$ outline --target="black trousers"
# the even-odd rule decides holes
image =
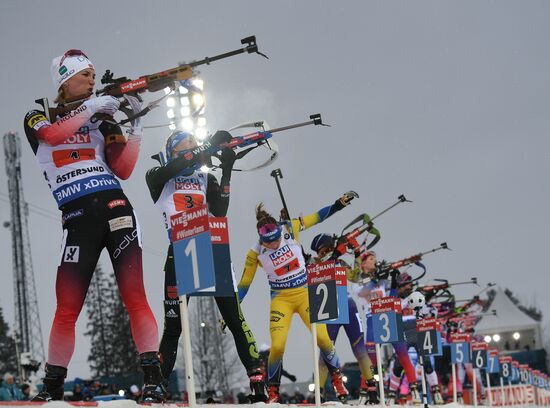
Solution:
[[[159,349],[161,357],[161,368],[164,378],[169,378],[175,364],[178,346],[178,341],[182,331],[180,315],[179,300],[177,293],[176,278],[172,245],[170,245],[168,252],[164,270],[165,274],[164,327]],[[245,319],[236,293],[234,297],[215,297],[216,304],[228,328],[232,333],[240,360],[249,375],[253,374],[260,366],[258,350],[254,336]]]

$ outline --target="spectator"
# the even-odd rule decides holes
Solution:
[[[111,393],[111,387],[106,383],[102,384],[101,383],[100,392],[99,390],[99,395],[110,395]]]
[[[84,394],[83,394],[81,385],[79,383],[75,383],[73,389],[73,395],[68,399],[71,401],[83,401],[84,399]]]
[[[293,396],[291,397],[290,398],[289,403],[292,404],[300,404],[304,403],[306,399],[304,395],[300,392],[299,387],[295,387],[295,392]]]
[[[23,395],[20,389],[16,386],[13,375],[9,373],[6,373],[3,378],[4,381],[2,386],[0,389],[0,401],[18,401],[23,399]]]
[[[30,393],[31,390],[30,385],[25,383],[26,384],[21,385],[20,390],[21,388],[22,398],[21,400],[25,401],[29,401],[31,400]]]

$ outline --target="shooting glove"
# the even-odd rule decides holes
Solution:
[[[387,279],[389,275],[389,269],[387,264],[383,261],[376,263],[376,268],[375,275],[377,279]]]
[[[357,198],[359,198],[359,195],[354,191],[350,190],[342,195],[342,196],[339,200],[342,205],[345,206],[349,205],[352,199]]]
[[[230,133],[226,131],[220,130],[215,133],[209,140],[212,146],[220,146],[221,144],[228,143],[232,138],[231,134]]]
[[[142,104],[139,98],[131,95],[124,95],[124,97],[127,101],[130,106],[131,110],[131,115],[134,115],[142,111]],[[141,136],[142,132],[141,117],[137,117],[133,119],[132,118],[131,122],[131,128],[128,133]]]
[[[233,149],[229,148],[223,148],[221,152],[220,159],[220,168],[223,170],[231,170],[233,166],[236,159],[236,154]]]
[[[94,98],[88,100],[83,103],[90,111],[92,116],[96,113],[103,113],[112,116],[117,112],[120,106],[118,99],[112,96],[102,96]]]

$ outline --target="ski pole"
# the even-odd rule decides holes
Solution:
[[[270,175],[274,178],[276,183],[279,194],[279,195],[281,199],[287,220],[290,221],[291,219],[290,215],[282,189],[280,183],[279,178],[283,178],[283,176],[280,168],[273,170]]]

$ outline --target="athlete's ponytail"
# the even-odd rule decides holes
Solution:
[[[273,224],[277,225],[277,220],[270,214],[264,209],[264,205],[260,202],[256,207],[257,231],[258,230],[263,226],[267,224]]]

